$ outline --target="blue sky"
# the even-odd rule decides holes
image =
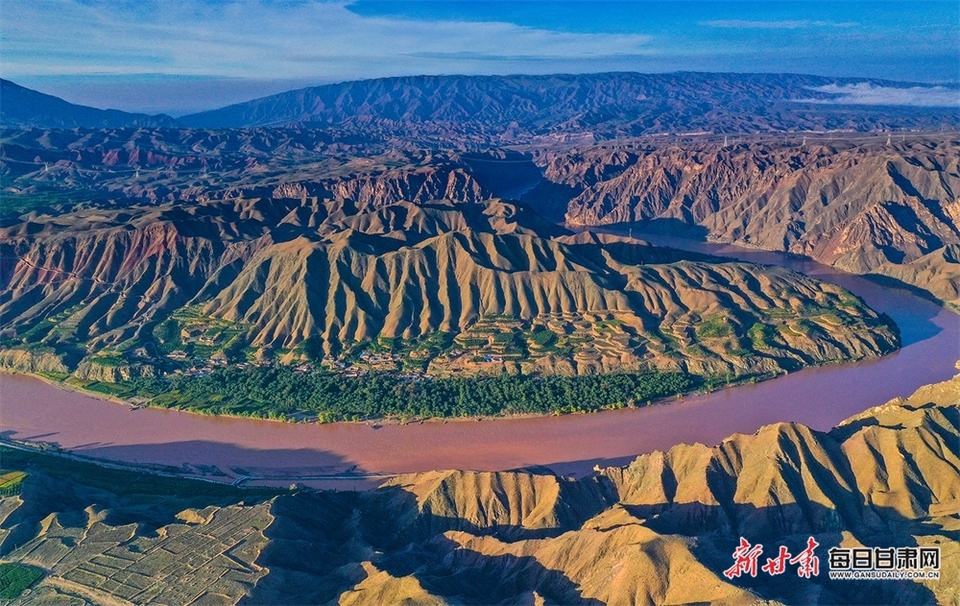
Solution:
[[[955,82],[960,80],[960,3],[921,1],[748,1],[590,2],[541,0],[506,2],[247,0],[215,2],[211,0],[0,0],[0,76],[79,103],[137,111],[182,114],[303,86],[370,77],[417,74],[486,74],[629,71],[657,72],[682,70],[809,73],[830,76],[883,78],[919,82]]]

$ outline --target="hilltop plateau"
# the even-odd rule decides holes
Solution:
[[[104,468],[56,456],[2,448],[5,471],[26,473],[0,502],[0,559],[39,571],[40,580],[19,597],[19,603],[325,603],[358,604],[537,603],[642,604],[665,603],[948,603],[957,595],[960,563],[957,521],[960,483],[956,445],[960,439],[959,377],[855,415],[827,433],[792,423],[769,424],[752,435],[735,435],[714,446],[692,444],[641,455],[627,467],[610,467],[577,481],[538,468],[496,472],[442,471],[399,476],[368,492],[245,489]],[[839,546],[940,547],[940,580],[830,580],[827,549]],[[791,563],[782,575],[725,577],[740,536],[763,547],[762,563],[782,546],[797,554],[814,537],[820,574],[803,579]]]

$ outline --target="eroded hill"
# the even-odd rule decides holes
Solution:
[[[0,300],[7,365],[31,371],[32,358],[11,361],[10,351],[53,353],[89,379],[118,380],[117,374],[89,367],[127,367],[127,373],[154,375],[181,360],[216,355],[226,363],[276,357],[286,361],[323,359],[335,368],[356,360],[367,370],[424,371],[435,376],[511,373],[538,374],[680,371],[706,377],[768,376],[809,364],[865,358],[893,351],[900,343],[895,327],[845,290],[784,269],[720,261],[617,237],[569,233],[541,219],[523,204],[498,201],[366,203],[344,198],[269,198],[212,200],[193,204],[132,205],[117,209],[96,207],[59,216],[28,215],[26,220],[3,229],[0,245],[5,265]]]
[[[915,136],[854,140],[828,134],[794,135],[782,140],[761,135],[734,139],[726,145],[703,139],[626,138],[607,144],[527,144],[519,151],[426,151],[413,139],[365,141],[305,126],[224,130],[140,128],[63,131],[36,130],[6,131],[0,139],[0,172],[5,180],[0,226],[19,223],[32,211],[38,215],[61,215],[89,208],[114,208],[146,203],[191,203],[242,198],[274,198],[351,200],[360,208],[410,201],[417,204],[442,199],[477,202],[493,198],[525,200],[550,220],[594,227],[639,222],[646,228],[808,256],[847,271],[880,274],[926,290],[939,299],[955,305],[960,268],[946,248],[960,243],[957,202],[958,181],[957,142],[948,136]]]
[[[579,225],[606,225],[640,222],[654,229],[688,233],[713,240],[800,254],[854,273],[877,272],[929,290],[943,300],[956,303],[956,288],[960,281],[960,269],[947,249],[960,243],[960,172],[957,140],[883,141],[862,144],[809,142],[654,147],[644,146],[614,150],[597,148],[557,157],[545,169],[545,182],[524,198],[548,213],[565,212],[566,221]]]
[[[4,468],[28,471],[19,493],[0,499],[0,559],[43,568],[44,578],[19,600],[26,605],[66,599],[78,603],[335,603],[345,604],[548,603],[631,604],[676,603],[948,603],[957,594],[960,565],[957,518],[960,495],[960,381],[958,377],[869,410],[824,433],[791,422],[765,426],[752,435],[734,435],[716,446],[684,445],[640,456],[626,468],[608,468],[581,480],[559,477],[544,469],[497,472],[444,471],[398,476],[369,493],[293,491],[278,494],[106,469],[61,458],[4,449]],[[940,547],[940,580],[829,580],[827,550],[834,547]],[[782,545],[797,554],[814,537],[820,574],[802,579],[792,563],[782,575],[724,577],[740,536],[764,547],[761,564]]]
[[[342,141],[321,130],[300,127],[227,130],[137,128],[54,130],[5,130],[0,138],[0,172],[3,176],[5,206],[0,221],[9,222],[29,210],[59,214],[92,205],[123,205],[139,202],[189,202],[243,197],[320,198],[349,198],[360,204],[388,204],[403,200],[418,202],[447,198],[470,201],[496,196],[509,197],[536,184],[542,175],[527,155],[509,151],[459,152],[424,150],[412,142],[362,144]]]

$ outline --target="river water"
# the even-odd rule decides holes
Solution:
[[[332,481],[321,477],[341,473],[376,475],[444,469],[500,470],[537,465],[549,467],[558,473],[583,476],[596,465],[624,464],[637,455],[681,443],[715,444],[733,433],[752,433],[765,424],[791,420],[825,431],[847,417],[898,396],[906,396],[923,384],[946,380],[956,374],[955,364],[960,357],[960,316],[906,290],[884,286],[810,261],[793,259],[780,254],[645,234],[641,237],[660,244],[787,267],[841,285],[863,298],[873,309],[889,314],[902,330],[903,349],[882,359],[806,369],[756,385],[741,386],[645,408],[552,417],[475,421],[426,422],[422,424],[372,426],[350,423],[321,425],[210,417],[163,409],[131,409],[126,406],[63,390],[31,377],[3,374],[0,378],[0,435],[9,438],[50,443],[84,456],[135,464],[175,466],[196,474],[218,473],[211,478],[229,480],[242,476],[268,478],[250,483],[284,485],[298,480],[314,486],[367,487],[379,480]]]

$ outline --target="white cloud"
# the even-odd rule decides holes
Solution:
[[[715,28],[738,29],[797,29],[813,27],[834,27],[847,28],[859,25],[857,22],[839,22],[816,20],[782,20],[778,21],[746,20],[732,19],[734,20],[714,20],[702,22],[699,24]]]
[[[960,90],[948,88],[941,86],[900,88],[879,86],[868,83],[840,85],[835,84],[810,88],[819,92],[840,95],[833,99],[805,99],[800,101],[816,103],[835,104],[882,105],[905,106],[940,107],[960,107]]]
[[[5,5],[0,30],[3,46],[0,72],[6,77],[21,75],[135,74],[142,73],[227,76],[249,78],[352,78],[407,73],[438,73],[450,68],[449,57],[460,57],[457,66],[478,67],[500,57],[522,68],[526,62],[576,60],[652,53],[650,36],[632,34],[587,34],[547,31],[500,22],[422,21],[364,17],[347,10],[346,4],[318,1],[265,3],[255,0],[236,0],[228,3],[182,0],[136,3],[39,0]]]

